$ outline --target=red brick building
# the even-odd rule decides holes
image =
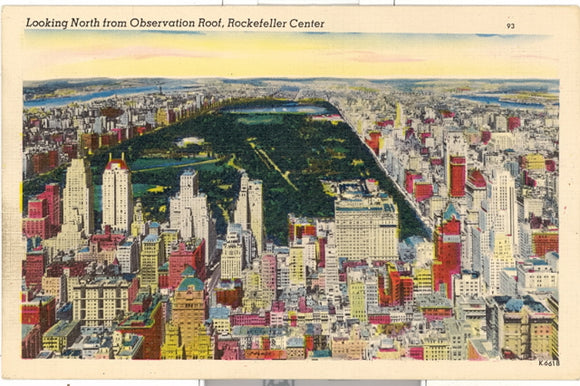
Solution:
[[[445,212],[440,226],[436,227],[434,235],[435,251],[435,259],[433,263],[433,288],[436,293],[444,289],[447,296],[450,300],[453,295],[452,283],[454,274],[460,273],[461,267],[461,223],[453,205],[450,205]]]
[[[135,313],[118,325],[117,330],[124,334],[129,333],[140,335],[144,337],[143,350],[143,359],[161,359],[161,347],[163,343],[164,335],[164,326],[161,307],[161,297],[156,295],[152,300],[150,305],[146,311],[141,313]]]

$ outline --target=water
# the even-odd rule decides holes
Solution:
[[[56,107],[65,106],[72,103],[77,103],[88,102],[92,100],[107,98],[117,95],[122,96],[145,93],[152,93],[159,92],[159,85],[152,85],[148,86],[119,88],[95,92],[82,95],[78,95],[62,97],[39,99],[24,101],[24,108],[41,107]],[[168,91],[177,91],[187,89],[191,85],[173,84],[161,84],[163,92]]]
[[[289,104],[285,104],[280,106],[265,106],[259,107],[237,108],[227,109],[221,110],[226,113],[241,114],[306,114],[313,115],[322,114],[326,114],[329,112],[326,108],[308,105]]]
[[[501,101],[502,96],[497,95],[453,95],[454,98],[461,99],[469,100],[483,103],[488,104],[495,104],[505,108],[535,109],[543,109],[547,106],[537,103],[522,103],[507,101]]]
[[[183,165],[184,167],[190,165],[210,160],[210,158],[187,158],[179,160],[158,158],[141,158],[136,160],[129,168],[133,171],[137,171],[169,167]]]

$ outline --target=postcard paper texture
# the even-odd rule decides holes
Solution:
[[[579,235],[577,194],[579,14],[575,7],[311,7],[4,7],[2,16],[3,332],[3,376],[8,378],[385,379],[569,379],[578,377],[577,285]]]

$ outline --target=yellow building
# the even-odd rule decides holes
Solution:
[[[348,280],[348,292],[350,304],[351,312],[351,316],[358,319],[365,324],[368,320],[367,315],[367,310],[365,298],[365,284],[361,277],[361,279],[354,278],[349,273]]]
[[[552,358],[557,360],[559,359],[558,328],[558,324],[559,302],[557,297],[552,294],[547,300],[547,305],[550,311],[554,313],[554,317],[552,325],[551,353]]]
[[[76,339],[80,334],[80,322],[75,320],[68,322],[70,321],[61,320],[44,333],[42,340],[43,349],[57,352],[61,352],[65,349],[73,344]]]
[[[158,267],[165,262],[165,248],[160,237],[154,234],[150,234],[143,239],[140,257],[140,283],[141,287],[150,287],[152,292],[156,291],[158,287],[158,282],[159,276]]]
[[[523,164],[524,169],[541,171],[545,170],[546,165],[545,164],[545,159],[543,155],[534,153],[529,153],[531,154],[527,154],[524,158],[524,166]]]
[[[304,250],[304,248],[296,246],[290,248],[289,264],[290,272],[290,284],[292,285],[305,286],[306,282],[305,277]]]
[[[162,243],[165,250],[165,256],[169,256],[172,251],[172,244],[177,242],[179,239],[179,234],[178,230],[172,229],[165,229],[161,234]]]
[[[423,339],[424,355],[424,360],[450,360],[450,344],[448,339],[446,335],[427,337]]]
[[[212,341],[211,337],[207,334],[204,326],[200,324],[195,332],[193,340],[188,348],[186,345],[186,353],[189,352],[190,357],[187,358],[194,359],[213,359],[213,352]]]
[[[204,284],[200,279],[190,276],[184,278],[175,292],[172,303],[172,320],[174,325],[179,326],[181,333],[182,341],[185,346],[186,354],[187,359],[192,359],[195,353],[194,340],[206,318],[204,296]]]
[[[143,234],[143,235],[147,233],[147,222],[146,222],[143,210],[143,206],[140,197],[136,201],[133,211],[133,220],[131,224],[131,236],[136,237]]]
[[[168,112],[166,108],[159,108],[156,113],[155,120],[158,126],[167,126],[169,123],[168,116]]]
[[[432,269],[429,265],[428,267],[418,267],[414,269],[414,277],[413,282],[414,286],[413,293],[414,297],[421,294],[428,294],[432,293],[433,283]]]
[[[213,325],[213,329],[220,335],[230,335],[231,333],[231,324],[229,318],[214,318],[212,319]]]
[[[185,355],[185,349],[184,345],[181,341],[181,337],[180,330],[179,326],[168,323],[165,326],[165,339],[164,343],[161,348],[161,359],[184,359]]]
[[[375,355],[375,359],[390,360],[400,360],[405,350],[402,350],[400,342],[396,340],[390,339],[383,339],[379,344],[379,350]]]

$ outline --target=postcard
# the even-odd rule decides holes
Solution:
[[[3,376],[7,378],[56,379],[578,379],[578,250],[579,246],[578,156],[580,12],[574,7],[232,7],[8,7],[3,8],[2,118]]]

